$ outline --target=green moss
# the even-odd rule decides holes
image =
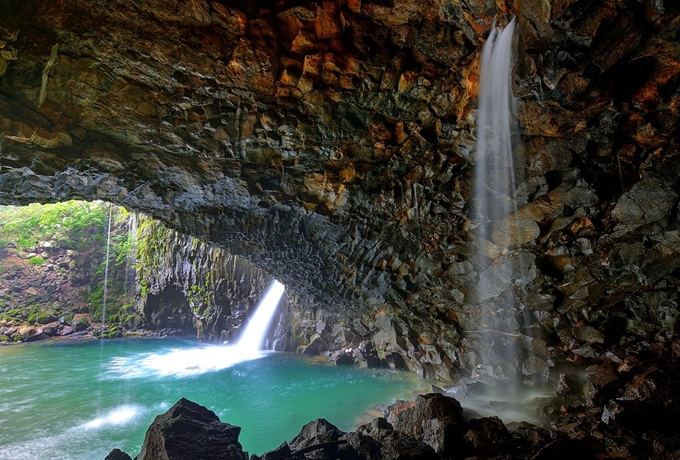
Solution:
[[[28,259],[29,264],[33,266],[42,265],[46,263],[45,259],[43,257],[39,256],[35,256]]]
[[[57,319],[53,314],[45,312],[38,312],[36,316],[35,321],[39,324],[47,324],[56,320]]]

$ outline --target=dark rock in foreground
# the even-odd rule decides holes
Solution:
[[[247,455],[243,452],[242,447],[238,440],[241,428],[236,426],[221,422],[215,413],[202,406],[182,398],[165,413],[156,417],[148,429],[139,455],[135,460],[247,460]]]
[[[305,425],[296,437],[261,456],[251,455],[250,460],[417,460],[480,459],[514,460],[527,459],[540,460],[614,458],[638,458],[657,459],[680,458],[680,438],[677,434],[678,411],[675,402],[678,392],[675,378],[652,366],[643,378],[631,378],[624,399],[611,400],[605,408],[595,407],[587,411],[562,414],[548,430],[525,422],[505,425],[498,417],[467,417],[457,400],[439,393],[418,396],[414,401],[399,401],[385,410],[385,418],[377,418],[348,434],[324,419],[317,419]],[[249,460],[238,439],[241,428],[220,421],[214,412],[185,399],[181,399],[165,413],[155,418],[148,430],[140,453],[134,460]],[[105,460],[130,460],[129,456],[115,448]],[[643,413],[653,413],[659,422],[644,417]]]
[[[132,460],[132,458],[126,453],[116,448],[117,449],[113,449],[106,457],[105,460]]]

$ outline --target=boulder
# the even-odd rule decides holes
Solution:
[[[440,457],[434,449],[425,443],[415,438],[399,432],[392,432],[382,439],[381,460],[435,460]]]
[[[477,455],[491,456],[497,456],[510,451],[513,444],[512,438],[508,430],[498,417],[486,417],[470,421],[471,428],[465,434],[463,439],[469,447],[469,449]]]
[[[327,447],[311,451],[305,456],[308,458],[322,458],[333,457],[338,448],[336,443],[344,433],[325,419],[317,419],[303,426],[300,432],[289,444],[293,453],[303,451],[313,446],[330,443]]]
[[[105,457],[105,460],[132,460],[132,459],[128,454],[124,452],[119,449],[115,448]]]
[[[391,423],[395,430],[413,437],[429,446],[439,454],[446,456],[455,451],[461,445],[461,437],[467,430],[469,426],[463,415],[463,410],[459,402],[453,398],[436,393],[417,396],[411,408],[404,404],[398,404],[388,407],[386,414],[387,421]]]
[[[260,458],[255,455],[251,456],[251,460],[285,460],[293,458],[293,454],[288,444],[289,443],[284,442],[283,444],[274,450],[263,454]]]
[[[241,428],[220,421],[216,414],[206,408],[186,399],[182,398],[165,413],[156,417],[147,431],[140,453],[136,460],[247,460],[247,456],[243,451],[238,439]]]
[[[75,332],[81,332],[85,330],[89,327],[89,322],[87,319],[83,318],[83,319],[78,320],[73,327]]]
[[[354,364],[355,360],[354,355],[351,350],[352,349],[346,350],[348,349],[342,349],[333,353],[329,359],[337,365],[350,365]]]

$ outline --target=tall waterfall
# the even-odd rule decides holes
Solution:
[[[111,237],[111,232],[113,212],[113,208],[112,204],[109,204],[108,222],[107,229],[106,241],[105,262],[105,266],[103,286],[102,316],[101,317],[102,325],[106,325],[106,312],[108,289],[108,278],[109,272]]]
[[[475,213],[474,219],[479,225],[479,236],[489,240],[491,229],[490,224],[499,221],[516,209],[516,203],[513,199],[516,187],[513,159],[514,142],[513,125],[517,120],[514,99],[511,89],[512,55],[512,45],[515,27],[514,19],[501,31],[493,28],[483,48],[480,65],[480,86],[478,110],[474,200]]]
[[[493,368],[488,366],[487,374],[502,379],[512,380],[512,374],[521,368],[521,344],[519,331],[522,325],[517,314],[521,309],[525,316],[523,322],[525,326],[529,323],[528,311],[522,302],[523,290],[527,279],[525,272],[528,264],[522,261],[529,256],[521,251],[520,223],[517,219],[517,191],[516,178],[523,163],[516,155],[517,120],[514,97],[512,93],[513,42],[515,29],[514,19],[503,29],[493,28],[482,51],[480,63],[480,89],[478,110],[476,159],[472,207],[472,216],[479,249],[475,261],[479,276],[475,287],[474,300],[478,305],[478,320],[475,329],[484,356],[481,361],[488,363],[508,362],[514,371],[502,366]]]

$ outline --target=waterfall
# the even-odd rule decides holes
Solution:
[[[246,354],[258,353],[265,339],[270,325],[285,290],[285,286],[275,280],[274,281],[258,304],[254,313],[250,318],[235,348],[238,352]]]
[[[480,65],[480,88],[478,110],[474,200],[474,219],[479,226],[479,236],[486,239],[490,237],[490,223],[497,222],[517,209],[516,202],[513,198],[516,190],[513,156],[514,143],[513,126],[517,120],[514,99],[511,89],[512,55],[512,47],[515,25],[514,18],[501,32],[493,28],[483,48]]]
[[[126,257],[126,276],[125,289],[127,293],[131,289],[134,291],[134,287],[137,275],[136,271],[137,269],[136,262],[138,223],[138,214],[135,212],[130,212],[128,220],[128,240],[129,248]]]
[[[514,99],[511,89],[512,61],[512,47],[515,25],[514,19],[502,30],[493,27],[482,52],[480,63],[480,89],[478,109],[476,159],[473,196],[473,220],[477,226],[476,234],[480,238],[476,261],[479,278],[476,288],[476,302],[481,303],[503,294],[506,305],[513,305],[512,284],[517,272],[516,261],[522,258],[507,255],[509,248],[517,245],[516,233],[518,226],[516,220],[517,210],[514,153],[515,140],[513,131],[517,121]],[[499,246],[496,252],[505,255],[494,259],[489,265],[489,253],[481,248]]]
[[[479,248],[475,261],[479,277],[475,286],[475,301],[478,305],[479,315],[477,327],[470,331],[479,334],[480,346],[484,355],[483,362],[495,362],[499,352],[514,369],[519,369],[521,357],[520,326],[516,314],[519,308],[525,312],[524,326],[529,322],[527,310],[518,299],[515,287],[521,292],[526,265],[523,261],[525,255],[521,253],[520,224],[517,220],[517,190],[516,179],[519,175],[515,165],[522,166],[523,161],[513,156],[519,154],[515,151],[518,124],[512,88],[513,45],[515,22],[513,18],[502,31],[494,26],[483,48],[480,61],[480,87],[477,126],[476,161],[471,215]],[[495,378],[510,380],[512,372],[501,371],[501,376],[495,369],[487,372]]]
[[[109,210],[107,232],[105,260],[104,282],[103,289],[102,314],[102,325],[105,325],[106,317],[107,292],[108,286],[109,261],[110,255],[111,232],[113,209],[113,205],[109,203]]]
[[[194,375],[225,369],[242,362],[253,360],[266,356],[266,352],[261,351],[262,346],[284,292],[285,288],[280,282],[274,281],[258,304],[237,344],[232,346],[210,345],[205,345],[198,347],[172,349],[163,353],[145,353],[117,359],[115,364],[120,373],[128,378],[156,376],[157,377],[174,376],[179,378]]]

